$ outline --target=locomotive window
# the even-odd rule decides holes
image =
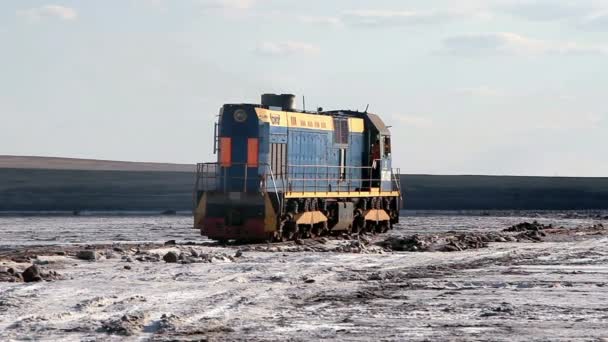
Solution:
[[[326,123],[324,122],[322,122],[321,125],[322,128],[326,128]]]
[[[349,129],[348,128],[348,122],[346,118],[334,118],[334,142],[337,144],[348,144]]]
[[[297,121],[296,117],[291,117],[291,125],[293,126],[297,126]]]
[[[385,138],[384,136],[384,157],[389,157],[391,152],[391,149],[390,136],[386,136]]]

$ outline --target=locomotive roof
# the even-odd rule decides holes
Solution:
[[[298,113],[316,115],[343,117],[359,118],[367,120],[377,129],[380,134],[386,136],[390,136],[391,134],[388,128],[384,123],[382,119],[378,115],[366,112],[362,112],[350,110],[314,111],[293,110],[277,109],[275,110],[284,112],[293,113]],[[225,106],[243,106],[255,108],[271,109],[271,107],[266,106],[259,104],[248,104],[243,103],[239,104],[225,104]]]
[[[276,109],[278,111],[309,114],[316,115],[341,116],[350,117],[362,118],[366,116],[371,114],[369,113],[350,110],[341,110],[319,111],[293,110]],[[230,106],[249,106],[257,108],[272,109],[272,108],[258,104],[240,103],[240,104],[237,103],[233,104],[224,104]]]

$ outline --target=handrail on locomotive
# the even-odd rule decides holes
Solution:
[[[275,173],[270,164],[259,164],[267,171],[260,175],[255,175],[259,180],[259,192],[287,193],[308,192],[318,193],[339,192],[362,192],[367,191],[362,187],[353,188],[351,184],[367,182],[368,188],[372,188],[371,184],[375,184],[388,180],[380,178],[372,177],[374,166],[341,166],[319,165],[289,165],[284,168],[288,171],[284,173]],[[227,184],[234,184],[235,180],[243,183],[242,189],[246,192],[248,181],[251,176],[247,173],[250,166],[245,163],[239,164],[233,164],[229,167],[222,166],[218,163],[198,163],[197,168],[195,191],[228,192]],[[391,168],[390,173],[391,190],[384,190],[380,187],[374,187],[379,193],[395,191],[401,191],[400,182],[400,168]],[[230,176],[227,172],[230,167],[243,167],[243,176]],[[355,173],[361,174],[364,170],[371,176],[364,178],[354,178]],[[318,177],[320,170],[325,170],[324,177]],[[378,167],[380,167],[380,160],[378,160]],[[224,180],[221,185],[219,179]],[[300,171],[289,172],[295,169]]]

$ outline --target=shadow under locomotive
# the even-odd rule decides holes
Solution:
[[[267,95],[262,95],[262,104],[227,104],[222,107],[216,127],[214,149],[218,156],[217,162],[198,164],[194,196],[194,227],[201,230],[201,234],[217,240],[288,240],[318,236],[333,233],[385,232],[398,222],[402,202],[399,172],[391,167],[390,132],[379,116],[366,112],[344,111],[322,111],[312,112],[298,111],[293,108],[293,95]]]

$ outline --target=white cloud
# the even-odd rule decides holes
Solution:
[[[453,18],[456,14],[451,12],[439,11],[416,11],[394,10],[353,10],[342,13],[342,20],[350,25],[357,26],[373,27],[392,26],[404,26],[424,24],[432,24],[441,22]]]
[[[301,16],[297,18],[300,22],[308,24],[318,25],[334,27],[343,27],[344,25],[342,20],[338,17],[311,16]]]
[[[469,20],[473,19],[488,20],[492,18],[492,13],[483,8],[477,7],[459,6],[455,8],[447,8],[439,10],[429,10],[425,11],[413,10],[362,9],[344,11],[335,16],[304,16],[300,17],[300,22],[315,24],[324,24],[329,26],[340,27],[346,26],[375,28],[388,27],[400,27],[424,25],[435,25],[450,21],[457,19],[465,19]]]
[[[508,32],[500,32],[496,33],[484,33],[462,34],[449,37],[443,40],[443,47],[441,51],[443,53],[458,55],[535,55],[546,54],[569,55],[603,55],[608,54],[608,48],[605,46],[589,45],[584,45],[572,42],[554,42],[535,39]]]
[[[256,1],[254,0],[201,0],[200,2],[204,8],[211,9],[223,9],[242,10],[246,10],[251,8],[255,5]]]
[[[608,12],[603,12],[601,13],[596,13],[588,16],[581,20],[579,27],[583,29],[597,31],[608,31]]]
[[[511,15],[533,21],[559,21],[566,22],[581,29],[600,31],[608,31],[608,2],[604,0],[520,0],[515,1],[509,0],[507,2],[491,7],[495,12],[507,13]]]
[[[256,47],[255,52],[260,55],[275,56],[303,55],[315,55],[320,53],[320,49],[318,46],[306,43],[293,41],[281,42],[271,42],[267,41],[261,43]]]
[[[511,0],[505,3],[494,6],[495,10],[508,13],[515,16],[535,21],[552,21],[579,18],[586,15],[594,10],[595,6],[590,1],[584,0]]]
[[[139,6],[147,6],[151,7],[162,8],[164,5],[164,0],[132,0],[132,3]]]
[[[39,21],[45,18],[57,18],[63,20],[74,20],[79,16],[76,10],[72,8],[56,5],[46,5],[40,7],[17,11],[17,15],[25,18],[31,21]]]
[[[598,126],[599,125],[605,121],[605,116],[595,113],[590,113],[585,116],[584,119],[594,126]]]

